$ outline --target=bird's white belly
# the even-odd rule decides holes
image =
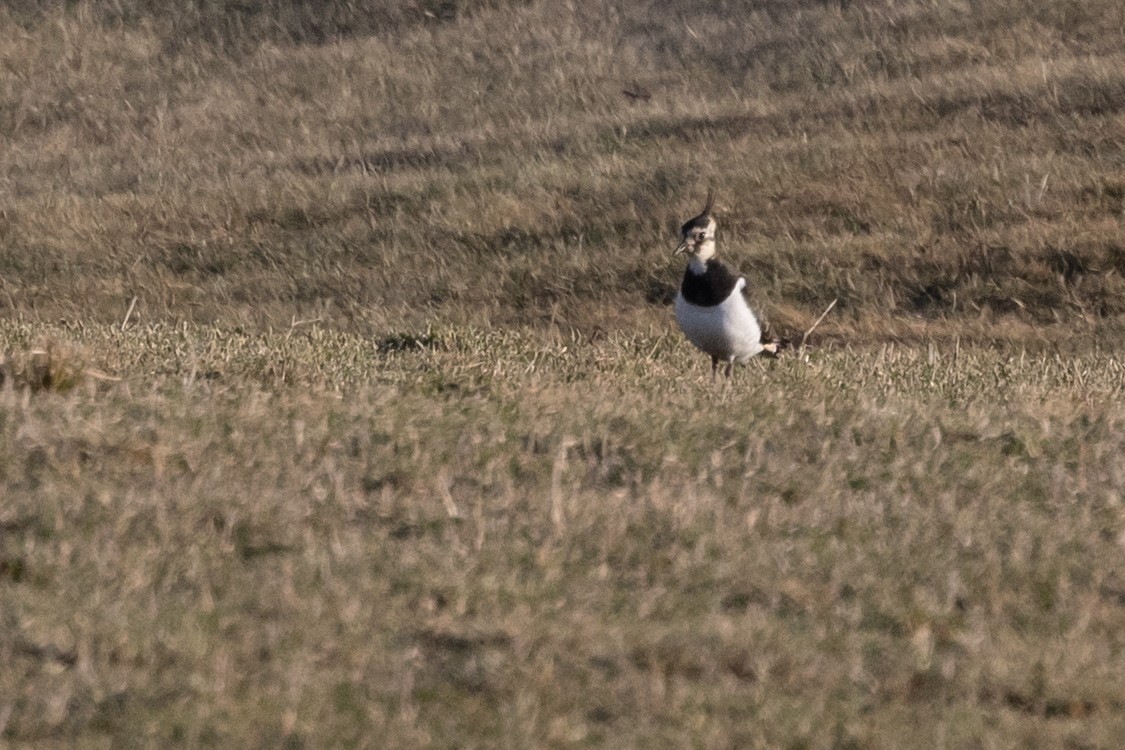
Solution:
[[[674,307],[677,323],[690,342],[705,353],[723,360],[745,361],[762,351],[760,327],[754,314],[740,292],[744,282],[740,282],[730,296],[718,305],[707,307],[696,306],[686,301],[681,294],[677,295]]]

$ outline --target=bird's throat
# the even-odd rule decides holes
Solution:
[[[716,254],[716,244],[714,238],[710,238],[700,243],[698,250],[694,255],[700,262],[704,263]]]

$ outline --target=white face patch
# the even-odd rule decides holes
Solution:
[[[701,261],[705,261],[716,254],[715,239],[717,224],[714,219],[708,218],[708,224],[704,227],[697,227],[692,229],[693,236],[691,238],[691,252]]]
[[[686,250],[703,261],[715,254],[715,235],[717,224],[712,218],[707,217],[707,223],[703,226],[696,225],[686,229],[682,236]]]

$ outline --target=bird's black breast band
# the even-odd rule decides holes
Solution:
[[[734,290],[740,277],[731,271],[727,266],[717,259],[710,259],[705,264],[705,274],[694,274],[689,266],[684,275],[681,290],[684,299],[688,302],[697,306],[708,307],[719,305],[729,297]]]

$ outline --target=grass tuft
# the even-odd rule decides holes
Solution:
[[[1122,747],[1125,734],[1125,463],[1125,51],[1121,0],[630,2],[603,4],[524,0],[116,0],[111,3],[25,0],[0,6],[0,353],[0,566],[0,745],[7,747]],[[669,257],[679,227],[711,185],[723,255],[741,270],[770,333],[798,350],[752,361],[720,388],[709,382],[709,362],[675,331],[670,308],[684,267]]]
[[[111,377],[89,369],[83,352],[79,348],[61,343],[54,339],[48,339],[38,345],[24,351],[0,355],[0,387],[6,386],[18,390],[27,390],[33,393],[49,391],[67,392],[79,385],[90,374],[103,379]]]

